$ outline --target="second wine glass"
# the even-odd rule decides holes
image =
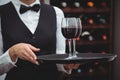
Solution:
[[[80,25],[82,25],[80,24],[81,21],[80,21],[80,18],[70,17],[70,18],[64,18],[62,19],[61,27],[62,27],[62,33],[64,37],[68,40],[68,47],[69,47],[69,56],[68,56],[68,59],[74,58],[77,57],[76,53],[73,51],[74,49],[73,48],[74,48],[72,42],[73,40],[80,35],[81,32],[81,28]],[[79,22],[80,21],[80,22]]]
[[[79,28],[78,27],[78,31],[75,37],[72,41],[73,41],[73,52],[76,54],[80,53],[76,50],[76,42],[77,38],[79,38],[81,34],[82,30],[82,26],[81,19],[80,18],[76,18],[77,20],[77,24]]]

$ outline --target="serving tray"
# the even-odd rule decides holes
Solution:
[[[79,53],[78,52],[77,57],[69,59],[67,58],[68,56],[68,54],[57,54],[45,55],[37,56],[37,60],[40,62],[53,63],[65,64],[68,63],[68,64],[71,63],[84,63],[97,62],[101,62],[112,61],[118,56],[116,54],[106,53],[108,54],[94,53]]]

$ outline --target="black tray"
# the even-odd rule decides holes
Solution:
[[[93,62],[100,62],[113,61],[117,56],[118,55],[107,53],[108,54],[94,53],[78,53],[77,55],[78,57],[70,59],[66,58],[68,57],[68,54],[58,54],[44,55],[38,56],[37,58],[39,62],[55,63],[63,64],[66,63],[86,63],[90,62],[88,63]]]

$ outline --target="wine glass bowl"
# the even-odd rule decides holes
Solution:
[[[72,45],[73,45],[72,42],[72,40],[80,36],[81,30],[81,26],[80,28],[81,24],[78,23],[81,23],[80,18],[71,17],[69,18],[63,18],[62,21],[61,25],[62,31],[63,36],[68,40],[69,54],[68,59],[74,58],[78,56],[74,53]]]

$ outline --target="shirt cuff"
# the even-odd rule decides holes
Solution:
[[[16,64],[17,60],[14,62],[12,61],[9,54],[9,50],[7,51],[3,54],[0,56],[0,61],[1,59],[0,66],[0,75],[2,75],[10,70],[11,68],[16,67],[15,62]]]
[[[8,60],[8,62],[15,66],[16,66],[15,63],[17,62],[18,58],[17,58],[15,62],[11,60],[11,58],[9,54],[9,50],[8,50],[3,54],[5,54],[6,58],[5,56],[6,60]]]

